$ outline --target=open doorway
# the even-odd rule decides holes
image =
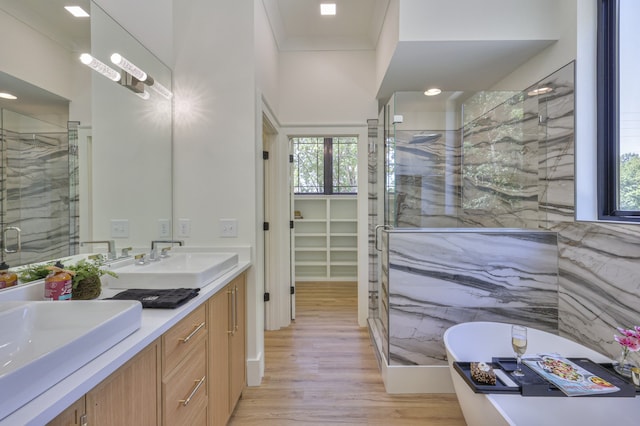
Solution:
[[[300,299],[308,301],[310,297],[319,297],[318,307],[329,297],[339,305],[342,292],[336,289],[349,289],[357,296],[358,264],[358,205],[357,201],[358,183],[358,135],[303,136],[289,137],[292,154],[292,196],[295,227],[292,241],[293,263],[293,274]],[[352,311],[355,318],[357,306],[354,302]],[[309,303],[300,305],[301,309]]]

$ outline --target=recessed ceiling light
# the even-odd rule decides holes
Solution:
[[[9,93],[0,92],[0,98],[11,100],[16,100],[17,98],[16,96]]]
[[[424,95],[429,96],[434,96],[439,94],[442,92],[441,89],[437,88],[430,88],[424,92]]]
[[[336,4],[334,3],[321,3],[320,7],[321,11],[321,15],[336,15]]]
[[[82,7],[78,6],[65,6],[65,9],[75,17],[88,17],[90,16]]]
[[[535,96],[544,94],[552,92],[554,89],[551,87],[542,87],[529,91],[528,94],[530,96]]]

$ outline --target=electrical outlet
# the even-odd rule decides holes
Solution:
[[[158,219],[158,237],[161,238],[170,238],[171,234],[171,229],[170,220],[168,219]]]
[[[179,218],[178,232],[178,236],[181,237],[189,237],[191,232],[191,226],[190,219],[182,218],[180,220]]]
[[[111,221],[111,238],[129,238],[129,221],[126,219],[115,219]]]
[[[237,237],[237,219],[220,219],[219,223],[220,237],[231,238]]]

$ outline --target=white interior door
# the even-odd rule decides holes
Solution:
[[[291,293],[290,298],[291,316],[291,320],[295,320],[296,314],[296,287],[295,264],[295,229],[291,226],[289,235],[290,241],[289,248],[290,246],[290,277]],[[293,145],[290,139],[288,143],[289,161],[288,179],[289,195],[289,217],[290,223],[294,223],[294,212],[293,165],[294,167],[293,158]]]

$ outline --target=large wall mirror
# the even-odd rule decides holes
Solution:
[[[172,133],[171,70],[121,27],[96,4],[88,0],[73,1],[88,13],[89,17],[75,17],[63,8],[71,3],[60,0],[0,0],[0,92],[13,94],[17,99],[0,98],[0,224],[2,239],[2,259],[12,266],[59,258],[81,252],[106,251],[106,245],[87,244],[80,248],[80,242],[114,240],[118,250],[126,247],[148,251],[152,239],[171,238],[172,192]],[[79,60],[84,52],[121,74],[121,78],[115,82]],[[135,72],[122,70],[110,60],[115,52],[152,77],[142,82],[134,76]],[[20,251],[17,228],[20,230]]]

